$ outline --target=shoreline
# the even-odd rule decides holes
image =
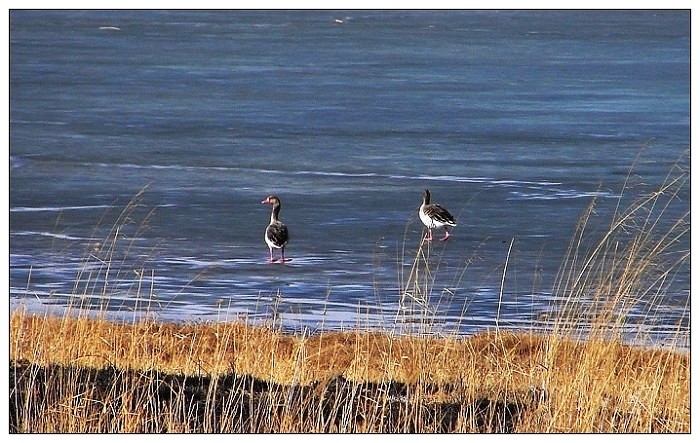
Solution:
[[[193,319],[182,317],[161,317],[152,310],[127,312],[119,311],[105,311],[92,307],[84,308],[79,305],[48,304],[42,301],[29,299],[11,300],[9,309],[11,313],[23,312],[29,315],[45,317],[61,317],[98,319],[117,323],[146,321],[164,324],[182,325],[190,323],[225,323],[238,322],[254,327],[274,327],[285,334],[304,335],[312,335],[350,331],[408,336],[449,337],[465,339],[478,334],[491,333],[499,329],[511,333],[548,335],[562,328],[581,330],[594,328],[600,326],[593,323],[585,323],[579,319],[563,320],[554,318],[543,320],[533,319],[531,324],[513,325],[507,324],[498,328],[494,325],[477,325],[470,329],[456,331],[448,325],[440,323],[441,319],[434,317],[424,318],[424,323],[370,322],[363,324],[345,325],[341,323],[330,327],[324,318],[319,319],[314,327],[311,322],[289,321],[285,323],[284,319],[270,314],[267,318],[260,315],[251,316],[245,311],[237,312],[232,315],[228,312],[204,315]],[[623,344],[640,348],[690,352],[690,330],[671,325],[664,326],[662,331],[643,331],[655,327],[645,324],[622,326],[611,323],[610,327],[619,331],[625,328]],[[579,339],[585,341],[585,336]]]

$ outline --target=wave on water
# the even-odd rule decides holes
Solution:
[[[506,187],[510,186],[514,187],[526,185],[553,186],[561,185],[561,182],[539,181],[509,180],[497,179],[489,177],[477,177],[446,175],[419,175],[385,174],[370,172],[315,171],[309,170],[290,170],[224,166],[192,166],[176,164],[167,165],[123,163],[118,164],[104,163],[83,163],[82,166],[89,167],[114,168],[169,170],[199,171],[248,172],[275,175],[316,176],[325,177],[362,178],[382,178],[392,180],[407,180],[475,183],[484,183]]]
[[[510,191],[512,197],[507,198],[507,200],[557,200],[583,198],[592,198],[596,197],[603,198],[611,198],[618,197],[618,195],[611,192],[600,191],[592,192],[585,192],[573,190],[555,189],[548,193],[542,192],[532,192]]]
[[[266,29],[275,28],[283,28],[288,27],[293,23],[289,22],[284,22],[286,23],[255,23],[251,25],[254,28]]]
[[[65,121],[57,121],[35,120],[27,120],[11,119],[9,124],[18,124],[41,125],[50,125],[65,126],[69,123]]]
[[[446,175],[432,176],[421,175],[416,177],[408,176],[390,176],[392,177],[419,180],[446,181],[451,182],[487,183],[495,185],[504,186],[540,185],[541,186],[551,186],[562,185],[558,182],[539,182],[515,180],[502,180],[486,177],[466,177]]]
[[[71,206],[49,207],[14,207],[10,208],[10,212],[57,212],[71,210],[82,210],[101,209],[105,209],[111,207],[108,205],[86,205],[84,206]]]
[[[48,232],[26,231],[20,232],[14,232],[10,235],[15,236],[35,236],[48,237],[60,239],[65,240],[91,240],[88,238],[82,237],[78,237],[65,234],[59,234]]]
[[[70,206],[44,207],[14,207],[10,208],[10,212],[58,212],[76,210],[109,209],[112,205],[92,205]],[[160,208],[167,207],[172,207],[177,206],[174,204],[160,204],[155,206]]]
[[[96,167],[146,169],[196,171],[218,171],[236,173],[249,173],[275,175],[319,177],[334,177],[348,179],[362,179],[371,178],[402,181],[420,181],[481,184],[486,187],[515,188],[510,193],[509,200],[551,200],[589,198],[595,197],[606,198],[613,198],[619,195],[609,191],[585,191],[562,188],[563,183],[554,181],[536,181],[499,179],[481,176],[429,175],[384,174],[372,172],[313,171],[304,169],[298,170],[289,170],[223,166],[199,166],[146,164],[142,165],[130,163],[115,164],[99,163],[86,163],[85,166]]]
[[[58,239],[62,240],[79,241],[86,241],[95,242],[96,238],[92,237],[72,236],[74,235],[51,233],[53,232],[39,231],[21,231],[19,232],[12,232],[10,235],[13,237],[18,236],[33,237],[46,237]],[[129,242],[146,242],[150,240],[142,237],[129,237]]]

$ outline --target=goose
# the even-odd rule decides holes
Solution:
[[[280,263],[284,263],[286,261],[285,256],[285,248],[289,240],[289,234],[287,226],[279,220],[279,214],[281,207],[281,201],[276,195],[270,195],[260,203],[273,205],[269,224],[266,229],[264,239],[268,246],[270,255],[269,259],[269,263],[275,263],[273,249],[281,249],[281,256]]]
[[[457,226],[455,219],[450,213],[450,212],[438,204],[431,204],[430,201],[431,195],[427,188],[423,193],[423,202],[419,209],[419,216],[422,222],[428,229],[428,233],[426,237],[426,241],[433,241],[432,229],[444,227],[445,233],[444,237],[439,240],[442,241],[446,241],[450,236],[448,225],[453,227]]]

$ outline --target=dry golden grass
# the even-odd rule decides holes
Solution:
[[[45,398],[30,406],[25,399],[38,397],[26,393],[50,382],[26,375],[29,371],[59,365],[67,375],[72,367],[127,371],[139,374],[121,396],[137,395],[137,384],[154,378],[153,373],[212,379],[247,376],[287,388],[277,388],[278,401],[286,401],[288,387],[310,386],[317,391],[340,379],[358,384],[370,382],[380,386],[396,383],[408,385],[422,393],[409,399],[419,405],[473,404],[479,401],[518,405],[522,413],[510,430],[527,432],[688,432],[690,428],[689,355],[674,351],[626,346],[616,342],[576,342],[559,336],[506,333],[477,335],[469,338],[423,338],[363,332],[332,332],[306,337],[238,323],[199,324],[162,324],[144,321],[133,324],[116,324],[104,320],[40,317],[17,311],[11,315],[11,360],[15,378],[32,382],[25,386],[15,384],[12,396],[15,430],[65,432],[92,430],[81,415],[69,410],[46,423],[48,405]],[[86,387],[78,375],[70,375],[69,382],[53,389],[65,392],[56,401],[65,408],[66,399],[105,406],[105,399]],[[307,432],[328,430],[293,421],[278,429],[274,422],[258,424],[260,433],[278,431]],[[188,429],[192,411],[183,417],[171,416],[172,426],[183,431],[198,431],[200,424]],[[280,419],[288,420],[315,412],[295,404]],[[359,431],[367,422],[348,422],[346,431]],[[119,428],[106,430],[148,432],[148,426],[129,429]],[[454,430],[468,431],[480,429],[456,424]],[[397,401],[379,396],[374,401]],[[222,406],[211,402],[212,412]],[[97,372],[87,378],[100,379]],[[239,430],[233,422],[228,430]],[[145,415],[149,411],[129,412]]]

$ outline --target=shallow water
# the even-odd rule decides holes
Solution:
[[[619,12],[477,11],[443,12],[235,11],[12,11],[10,18],[10,303],[60,311],[71,303],[124,318],[147,312],[162,320],[215,320],[241,318],[278,323],[287,328],[395,328],[470,333],[497,326],[524,329],[546,324],[556,310],[555,279],[580,215],[595,196],[598,200],[593,228],[605,231],[634,160],[639,156],[624,202],[659,186],[679,158],[686,167],[690,136],[689,19],[688,12]],[[425,187],[459,219],[450,242],[431,245],[430,258],[436,272],[427,307],[415,307],[402,295],[423,230],[416,213]],[[638,304],[629,315],[630,335],[640,331],[657,339],[689,330],[690,266],[683,265],[662,295]],[[266,264],[267,250],[262,238],[270,210],[259,201],[274,193],[283,201],[281,218],[290,228],[289,264]],[[674,222],[689,208],[689,186],[685,184],[664,219]],[[146,186],[134,209],[127,205]],[[685,235],[676,249],[690,250]],[[133,209],[123,221],[118,217],[125,208]]]

